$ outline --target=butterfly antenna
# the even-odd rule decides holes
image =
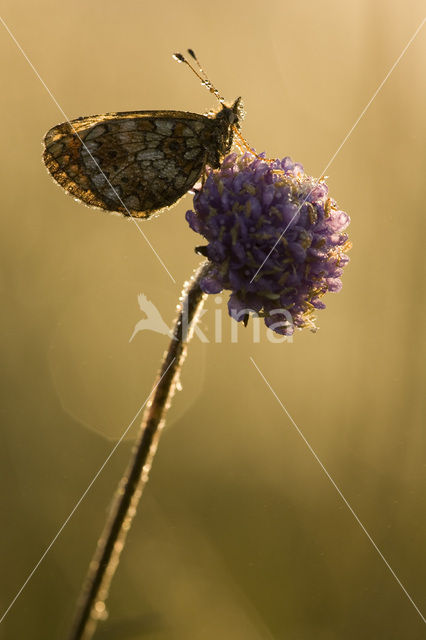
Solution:
[[[202,67],[193,49],[188,49],[187,51],[192,58],[195,62],[197,66],[199,71],[204,78],[207,86],[212,93],[216,96],[218,100],[222,103],[224,102],[224,98],[220,95],[218,91],[213,84],[209,79],[206,73]]]
[[[210,80],[201,66],[199,61],[195,53],[192,49],[188,49],[187,52],[195,62],[197,67],[196,69],[181,53],[173,53],[173,58],[180,63],[186,64],[208,90],[213,93],[221,104],[225,102],[223,98]],[[239,139],[239,144],[237,141],[237,145],[241,151],[247,150],[259,159],[272,162],[275,159],[263,158],[258,155],[254,149],[245,139],[237,127],[233,126],[233,131]]]
[[[213,84],[209,79],[207,75],[202,68],[197,58],[195,52],[191,49],[187,49],[188,53],[196,63],[198,70],[180,53],[173,54],[173,58],[180,63],[186,64],[197,77],[201,82],[218,100],[222,105],[224,102],[224,98],[220,94]]]

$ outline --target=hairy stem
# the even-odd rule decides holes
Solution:
[[[97,548],[89,567],[77,606],[77,610],[69,640],[90,640],[95,632],[98,621],[105,617],[105,604],[113,577],[142,493],[147,481],[167,411],[172,399],[186,353],[186,349],[204,302],[206,295],[200,290],[200,280],[208,271],[209,263],[204,263],[199,268],[190,281],[185,284],[180,301],[178,317],[175,322],[171,343],[165,354],[151,397],[146,406],[141,425],[139,437],[135,444],[130,462],[119,484],[111,510],[103,531],[98,541]]]

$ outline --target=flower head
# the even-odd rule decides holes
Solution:
[[[218,170],[208,169],[204,185],[194,197],[194,211],[187,211],[186,218],[191,228],[208,240],[208,245],[197,248],[211,263],[211,269],[201,282],[202,289],[207,293],[219,293],[225,289],[231,291],[228,307],[230,315],[239,321],[247,322],[250,311],[264,317],[266,325],[278,333],[291,336],[295,328],[309,327],[315,329],[315,310],[325,308],[322,298],[327,291],[339,291],[341,287],[340,276],[349,259],[344,252],[350,247],[344,230],[350,222],[347,214],[339,210],[334,200],[328,197],[328,188],[323,180],[318,181],[305,174],[302,166],[288,158],[272,161],[247,153],[242,156],[228,155]]]

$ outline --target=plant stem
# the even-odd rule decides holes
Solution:
[[[147,481],[167,411],[171,402],[185,357],[187,344],[191,337],[206,296],[200,289],[200,280],[208,272],[209,262],[201,265],[190,281],[185,283],[170,345],[164,357],[151,397],[146,406],[141,425],[139,437],[135,444],[130,462],[119,484],[111,510],[103,531],[100,537],[81,592],[74,621],[69,640],[90,640],[93,636],[99,619],[105,618],[105,604],[113,577],[142,493]]]

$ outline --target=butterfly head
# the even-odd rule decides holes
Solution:
[[[228,126],[240,130],[241,124],[240,124],[245,115],[241,97],[238,97],[233,104],[229,107],[222,103],[222,110],[217,114],[217,118],[224,120]]]
[[[208,163],[212,167],[217,168],[220,164],[224,156],[228,154],[232,147],[234,137],[234,133],[239,132],[240,128],[240,121],[243,116],[241,98],[237,98],[231,106],[227,106],[223,102],[220,110],[214,114],[210,115],[214,121],[214,131],[215,145],[210,145]]]

